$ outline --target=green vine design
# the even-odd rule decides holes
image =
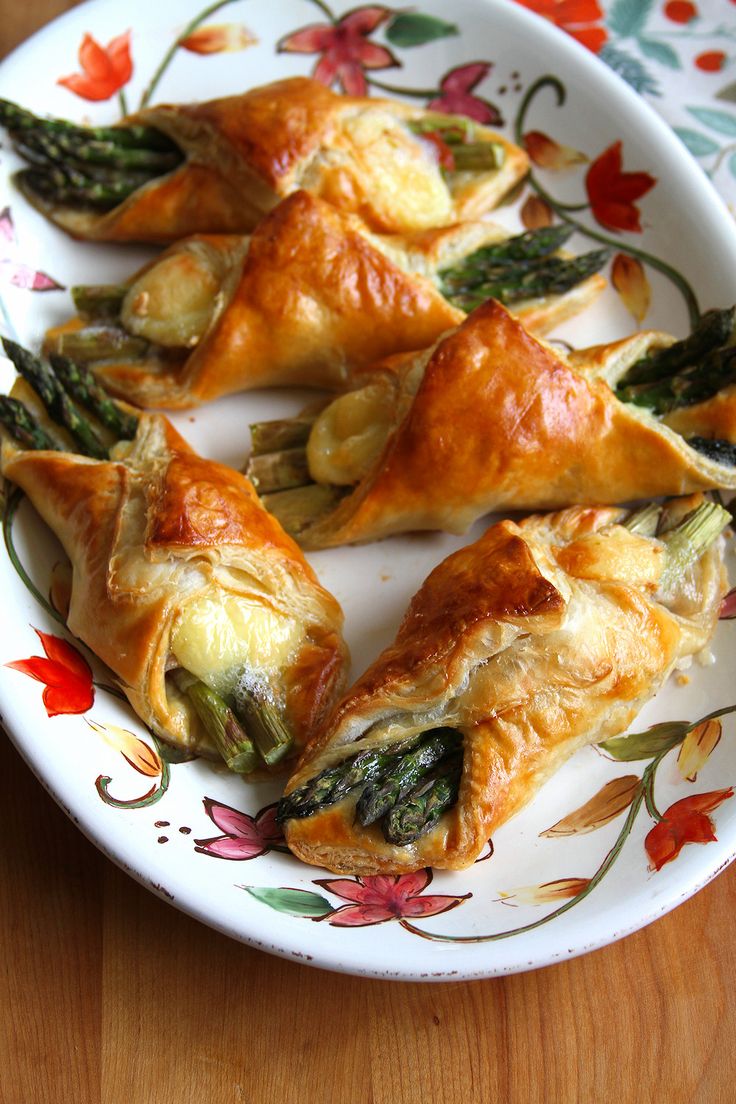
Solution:
[[[691,327],[696,327],[700,317],[700,310],[696,295],[688,281],[670,265],[661,259],[628,243],[623,246],[621,240],[594,229],[576,219],[570,217],[570,213],[587,210],[590,204],[585,203],[572,205],[559,202],[541,184],[534,173],[530,172],[527,179],[530,186],[550,207],[563,220],[587,237],[633,256],[666,276],[682,295],[687,308]],[[528,113],[533,101],[542,89],[550,88],[556,93],[557,107],[562,107],[566,100],[566,88],[556,76],[546,75],[537,79],[527,90],[521,101],[514,126],[515,141],[523,147]]]
[[[157,803],[166,792],[170,783],[170,769],[168,761],[162,750],[163,744],[152,732],[151,735],[161,766],[161,775],[159,781],[140,797],[133,799],[118,799],[111,795],[108,788],[113,779],[108,775],[99,775],[95,782],[96,789],[101,799],[108,805],[116,809],[126,809],[131,810],[145,808]]]

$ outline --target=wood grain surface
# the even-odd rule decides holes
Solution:
[[[0,1007],[0,1104],[332,1104],[476,1104],[729,1104],[736,1099],[736,1008],[732,989],[736,970],[736,865],[678,910],[621,943],[558,966],[497,980],[429,985],[381,982],[344,977],[277,959],[237,944],[184,916],[143,889],[98,853],[44,791],[6,738],[0,738],[0,950],[3,982]],[[30,0],[24,4],[4,4],[0,26],[0,57],[43,23],[74,5],[57,0]]]

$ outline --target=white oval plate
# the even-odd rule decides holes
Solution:
[[[537,967],[602,946],[656,919],[706,884],[736,854],[736,801],[729,800],[736,773],[732,716],[723,714],[723,737],[691,782],[677,769],[678,746],[659,757],[619,763],[592,747],[580,753],[544,787],[534,803],[499,831],[480,862],[465,872],[392,879],[334,879],[286,854],[272,822],[273,785],[247,785],[202,761],[174,762],[109,688],[110,677],[91,656],[94,702],[85,709],[86,670],[58,640],[71,640],[45,601],[59,548],[25,501],[13,516],[6,507],[6,547],[0,555],[5,627],[0,644],[0,701],[3,721],[32,768],[81,829],[113,860],[173,904],[237,939],[278,954],[349,973],[404,979],[474,978]],[[646,173],[657,181],[633,202],[644,229],[619,231],[601,226],[603,196],[586,194],[586,162],[562,172],[541,172],[497,217],[519,230],[521,208],[538,186],[584,228],[573,247],[590,249],[601,235],[621,253],[641,259],[653,300],[644,324],[682,334],[688,330],[687,285],[694,289],[702,308],[736,302],[736,233],[725,209],[681,144],[640,98],[575,41],[513,3],[456,0],[451,17],[458,33],[436,23],[448,15],[440,0],[422,0],[417,11],[432,24],[373,7],[362,9],[364,38],[353,38],[353,56],[381,64],[392,59],[374,48],[390,49],[401,67],[365,69],[367,79],[402,88],[416,104],[467,93],[474,111],[499,110],[511,136],[525,104],[521,131],[538,131],[595,159],[620,140],[623,173]],[[79,70],[77,51],[86,32],[105,45],[129,29],[133,71],[122,92],[133,110],[168,50],[202,9],[192,0],[152,4],[143,0],[96,0],[71,11],[31,39],[0,66],[0,94],[36,110],[97,123],[119,118],[117,97],[90,103],[57,84],[57,78]],[[73,243],[29,208],[7,179],[19,162],[3,151],[0,232],[2,330],[35,347],[46,329],[72,312],[67,291],[31,289],[32,285],[110,282],[131,272],[150,252]],[[232,0],[204,20],[205,27],[227,25],[241,46],[245,26],[258,43],[209,55],[177,48],[156,89],[155,98],[172,101],[210,98],[313,69],[320,56],[287,49],[295,31],[330,19],[322,0],[290,0],[268,5]],[[464,540],[435,533],[313,555],[314,568],[343,604],[356,675],[391,640],[410,597],[429,570]],[[734,628],[720,623],[711,665],[693,666],[688,679],[673,680],[639,717],[635,732],[663,720],[694,722],[713,710],[733,707]],[[245,456],[247,422],[298,410],[304,396],[259,394],[233,397],[173,420],[203,454],[240,466]],[[620,296],[611,288],[596,307],[558,333],[578,345],[622,337],[637,326]],[[623,775],[629,779],[618,813],[594,830],[549,836],[545,831]],[[60,703],[68,709],[76,687],[83,711],[50,715]],[[681,840],[715,838],[666,853],[678,831]],[[5,390],[13,373],[3,361],[0,382]],[[53,665],[17,663],[46,654]],[[636,779],[651,782],[647,803]],[[50,672],[55,691],[38,680]],[[349,7],[334,3],[337,20]]]

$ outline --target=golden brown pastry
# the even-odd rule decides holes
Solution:
[[[61,542],[72,564],[73,578],[67,625],[112,670],[137,714],[165,741],[206,754],[219,752],[244,774],[273,765],[298,751],[317,728],[343,682],[347,651],[341,635],[342,614],[336,600],[322,588],[296,545],[264,509],[243,475],[197,455],[162,415],[142,414],[137,422],[123,409],[126,436],[97,458],[81,454],[79,440],[50,420],[27,381],[17,380],[11,398],[2,397],[2,475],[22,488]],[[34,438],[21,445],[16,420],[21,405],[31,415]],[[256,711],[249,748],[237,725]],[[211,721],[213,708],[226,730],[218,741]],[[84,421],[100,441],[99,423],[85,414]],[[24,350],[5,342],[10,355],[19,363]],[[258,727],[262,713],[268,730],[264,736]]]
[[[530,235],[512,237],[497,224],[474,221],[403,237],[373,235],[357,217],[346,214],[302,190],[285,199],[249,237],[201,235],[176,244],[120,287],[76,289],[75,296],[85,317],[49,331],[45,345],[90,364],[108,389],[140,405],[173,408],[192,406],[238,390],[289,385],[341,388],[351,383],[354,373],[393,353],[425,348],[466,316],[442,291],[440,273],[479,255],[478,250],[503,243],[526,241]],[[543,332],[591,303],[606,284],[603,276],[592,274],[588,258],[577,259],[569,290],[517,299],[513,309],[535,332]],[[555,255],[551,262],[560,267],[566,263]],[[598,265],[603,254],[589,254]],[[582,259],[586,272],[577,272]]]
[[[254,228],[262,216],[293,191],[305,188],[343,210],[358,214],[377,231],[402,232],[473,218],[493,208],[526,173],[529,161],[523,150],[488,128],[463,118],[434,114],[398,101],[337,95],[315,80],[297,77],[254,88],[240,95],[197,104],[151,106],[124,120],[118,127],[144,145],[137,160],[149,164],[174,156],[174,166],[137,184],[135,171],[127,173],[130,191],[118,202],[125,189],[119,173],[111,176],[112,189],[97,186],[93,175],[88,186],[77,177],[60,188],[57,177],[65,175],[64,157],[49,170],[37,165],[47,151],[32,150],[34,167],[19,175],[19,184],[30,201],[50,219],[75,237],[93,240],[171,242],[193,233],[244,233]],[[42,120],[19,122],[17,110],[0,114],[23,153],[33,135],[43,131]],[[454,142],[450,171],[441,167],[436,144],[421,135],[443,133]],[[150,149],[152,133],[165,136],[163,150]],[[114,142],[116,161],[127,163]]]
[[[532,799],[540,787],[577,749],[623,732],[680,661],[704,648],[713,634],[726,585],[719,532],[730,517],[722,508],[695,495],[633,516],[618,508],[579,506],[556,514],[494,524],[478,541],[453,554],[433,570],[412,601],[395,639],[338,704],[326,728],[312,741],[287,785],[279,810],[290,849],[306,862],[349,874],[397,874],[425,867],[462,868],[473,862],[495,830]],[[709,534],[680,560],[673,533],[693,535],[707,514]]]
[[[701,440],[685,438],[644,407],[618,399],[611,386],[663,336],[652,332],[566,357],[533,337],[498,302],[490,301],[473,312],[462,325],[424,353],[395,357],[362,388],[335,400],[316,418],[307,443],[308,480],[332,492],[310,514],[312,488],[279,491],[267,484],[265,502],[307,549],[368,541],[402,531],[434,529],[462,532],[478,517],[495,510],[551,509],[593,501],[607,504],[703,489],[736,487],[736,455]],[[256,457],[250,464],[256,486],[263,459]]]

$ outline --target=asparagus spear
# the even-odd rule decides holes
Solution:
[[[662,415],[675,409],[705,401],[736,380],[736,345],[715,349],[704,355],[699,363],[669,377],[652,382],[617,386],[616,395],[622,401],[647,408],[657,415]]]
[[[476,143],[463,143],[451,146],[452,155],[454,162],[454,171],[461,172],[467,171],[476,172],[484,172],[501,169],[505,159],[505,149],[500,143],[492,142],[478,142]]]
[[[424,780],[390,810],[383,826],[383,832],[387,842],[400,846],[406,846],[433,828],[445,811],[457,802],[462,771],[462,756],[453,756],[442,773]]]
[[[93,363],[98,361],[127,359],[134,360],[142,359],[150,349],[149,343],[143,338],[131,335],[119,326],[94,326],[83,329],[60,334],[56,343],[59,354],[70,357],[78,363]]]
[[[312,482],[307,459],[306,447],[298,447],[281,450],[251,457],[246,470],[246,474],[259,494],[264,494],[304,486]]]
[[[366,751],[332,768],[328,768],[280,800],[276,818],[279,822],[292,818],[303,818],[340,801],[353,790],[374,780],[399,755],[416,746],[418,740],[414,738],[388,750],[380,749]]]
[[[455,729],[439,728],[427,734],[425,739],[415,750],[397,758],[380,777],[365,787],[356,807],[356,815],[360,825],[368,826],[383,816],[413,788],[418,780],[451,752],[457,749],[460,735]]]
[[[42,118],[8,100],[0,99],[0,124],[11,132],[25,132],[39,129],[51,134],[75,136],[81,139],[108,142],[121,148],[134,148],[160,150],[177,150],[177,146],[168,136],[156,128],[139,125],[129,125],[110,127],[89,127],[77,125],[65,120],[53,118]]]
[[[619,381],[618,390],[624,392],[631,385],[652,383],[669,377],[700,362],[705,355],[725,345],[732,340],[736,326],[736,306],[725,310],[713,309],[703,314],[698,325],[688,337],[666,348],[657,350],[638,360]]]
[[[254,741],[260,755],[267,766],[273,766],[279,763],[291,749],[293,745],[293,737],[286,726],[278,710],[265,694],[241,686],[234,692],[234,709]]]
[[[71,294],[76,309],[81,318],[87,321],[109,321],[119,319],[121,307],[128,290],[126,285],[79,285],[71,288]]]
[[[467,257],[458,265],[441,271],[440,276],[443,282],[463,286],[464,281],[462,277],[455,279],[454,273],[463,273],[468,269],[481,269],[498,265],[510,265],[515,262],[530,262],[556,252],[566,243],[574,231],[574,227],[569,224],[561,223],[527,231],[498,242],[482,247]]]
[[[135,415],[130,414],[117,404],[97,382],[88,368],[76,364],[67,357],[52,353],[50,361],[58,379],[70,395],[90,412],[120,440],[134,439],[139,421]]]
[[[108,210],[120,204],[150,178],[132,174],[121,175],[117,180],[105,182],[91,179],[71,170],[66,171],[56,168],[46,169],[25,169],[18,173],[16,178],[20,188],[37,194],[56,204],[75,207],[90,207],[102,210]]]
[[[266,509],[274,516],[289,535],[296,539],[318,518],[333,510],[346,492],[344,488],[312,483],[302,487],[292,488],[274,493],[261,495],[261,500]]]
[[[658,523],[661,515],[661,507],[652,502],[631,512],[621,523],[629,531],[649,537],[656,535]]]
[[[251,432],[251,456],[258,456],[283,450],[306,446],[314,419],[302,416],[288,419],[282,419],[252,424],[250,428]]]
[[[99,167],[111,170],[142,170],[150,177],[168,172],[181,162],[181,155],[175,150],[168,151],[121,146],[109,141],[102,141],[86,136],[58,132],[54,135],[41,127],[24,131],[14,139],[17,151],[33,163],[66,165],[71,162],[88,168]]]
[[[37,450],[60,450],[60,448],[36,422],[25,406],[17,400],[5,395],[0,395],[0,422],[23,448]]]
[[[185,693],[229,769],[237,773],[250,773],[259,763],[259,758],[253,743],[242,726],[234,711],[221,696],[200,680],[190,681],[191,677],[182,671],[175,680],[180,689]]]
[[[80,452],[97,459],[107,459],[108,452],[93,427],[84,419],[71,400],[49,365],[9,339],[3,337],[2,342],[5,351],[19,372],[33,388],[43,403],[52,419],[66,428],[80,448]]]
[[[666,550],[665,564],[660,579],[659,590],[664,595],[669,594],[688,569],[715,540],[723,530],[731,521],[731,514],[716,502],[705,501],[692,511],[675,527],[660,536]]]
[[[450,286],[443,284],[441,289],[446,298],[461,309],[469,311],[489,298],[494,298],[505,304],[517,302],[521,300],[565,292],[597,272],[607,262],[611,250],[601,249],[573,258],[550,257],[541,259],[537,264],[517,268],[504,265],[490,268],[484,271],[468,272],[465,286]]]

